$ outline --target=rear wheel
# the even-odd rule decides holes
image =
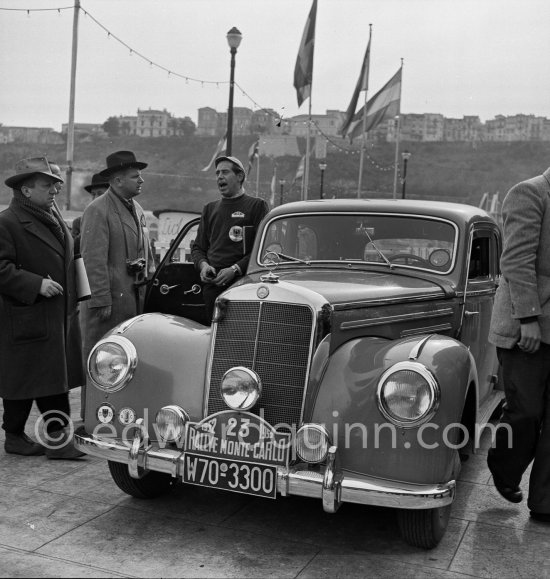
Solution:
[[[142,499],[147,499],[154,498],[169,493],[176,484],[176,479],[165,473],[151,472],[143,472],[142,478],[135,479],[130,476],[127,464],[112,461],[108,461],[110,473],[115,483],[122,491],[131,496]]]
[[[406,542],[416,547],[427,549],[432,549],[438,544],[444,535],[447,528],[451,512],[452,504],[446,506],[433,509],[410,510],[404,509],[398,511],[398,523],[401,535]]]

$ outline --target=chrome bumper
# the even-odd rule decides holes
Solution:
[[[373,478],[335,470],[335,461],[337,448],[332,446],[323,472],[304,469],[304,465],[289,467],[277,467],[277,493],[283,496],[295,495],[321,499],[325,512],[335,512],[343,502],[396,508],[415,509],[429,509],[446,506],[454,500],[456,484],[454,480],[441,484],[420,485]],[[165,473],[177,478],[183,478],[184,454],[182,450],[162,448],[137,448],[137,445],[127,446],[117,441],[105,440],[89,435],[75,434],[75,446],[83,452],[106,460],[128,464],[130,475],[138,479],[138,468],[148,471]]]

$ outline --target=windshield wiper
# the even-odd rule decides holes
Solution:
[[[302,263],[307,265],[311,265],[310,261],[303,260],[299,258],[274,251],[269,251],[264,257],[264,265],[270,265],[265,261],[268,257],[270,253],[276,255],[279,260],[286,261],[297,262]],[[282,261],[278,261],[275,265],[278,265]]]
[[[373,240],[368,231],[367,228],[362,229],[369,240],[369,241],[377,253],[390,268],[392,270],[394,266],[376,245]]]

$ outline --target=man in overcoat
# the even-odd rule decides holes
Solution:
[[[0,213],[0,343],[0,395],[3,400],[4,411],[2,428],[6,431],[5,452],[29,456],[45,454],[50,458],[76,458],[83,455],[72,446],[70,423],[68,389],[83,384],[84,379],[78,321],[72,237],[61,217],[53,207],[58,184],[64,180],[53,174],[46,157],[23,159],[16,166],[16,174],[5,181],[6,185],[13,189],[13,197],[8,209]],[[34,431],[46,448],[27,437],[25,427],[34,400],[42,414],[46,432]]]
[[[81,309],[82,328],[84,339],[84,354],[86,360],[93,346],[104,334],[123,321],[142,313],[146,287],[144,282],[154,270],[154,265],[144,211],[134,199],[140,193],[144,181],[140,173],[148,164],[136,160],[134,153],[127,151],[119,151],[107,156],[107,168],[98,174],[109,181],[109,187],[105,193],[93,200],[83,213],[81,227],[81,250],[91,290],[91,299],[84,303]]]
[[[550,168],[541,175],[515,185],[507,194],[502,206],[504,247],[501,259],[502,278],[496,295],[491,324],[489,339],[496,347],[502,371],[506,399],[494,446],[488,453],[488,463],[496,488],[503,497],[516,504],[523,499],[519,485],[523,474],[533,461],[529,484],[528,505],[532,519],[550,523]]]

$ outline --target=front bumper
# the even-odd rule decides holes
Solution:
[[[455,494],[456,484],[454,480],[441,484],[420,485],[374,478],[343,471],[337,471],[335,467],[337,448],[333,446],[329,452],[329,458],[321,471],[311,470],[305,464],[277,468],[277,493],[283,496],[295,495],[321,499],[325,512],[335,512],[342,503],[352,503],[396,508],[415,509],[431,509],[445,506],[452,503]],[[75,434],[75,446],[84,453],[107,460],[127,464],[131,476],[138,478],[143,475],[137,471],[154,471],[168,474],[176,478],[183,479],[184,451],[176,449],[148,447],[144,448],[137,441],[130,447],[118,441],[104,440],[88,434]]]

